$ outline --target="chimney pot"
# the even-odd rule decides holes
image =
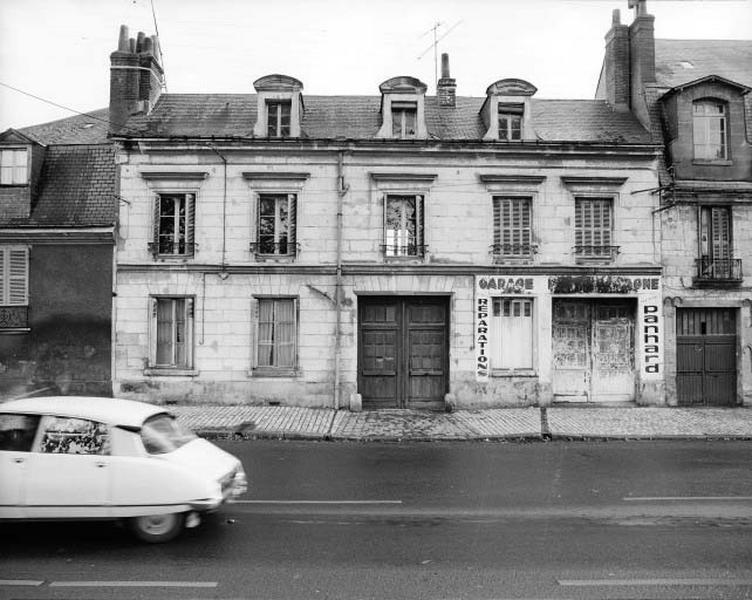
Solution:
[[[143,47],[143,52],[149,54],[153,54],[153,51],[152,38],[148,36],[144,38]]]
[[[129,52],[129,31],[127,25],[121,25],[119,33],[117,50],[121,52]]]
[[[620,10],[615,8],[612,12],[612,25],[619,25],[621,24],[620,15]]]
[[[141,31],[139,31],[137,35],[136,44],[136,52],[139,53],[143,51],[144,40],[145,38],[145,33]]]
[[[136,42],[135,38],[129,38],[128,43],[129,41],[129,46],[128,50],[131,54],[135,54],[136,52]]]
[[[448,53],[442,53],[441,58],[441,68],[442,78],[450,78],[449,59]]]
[[[437,93],[438,103],[440,107],[456,107],[456,80],[449,76],[449,58],[447,53],[442,53],[442,75],[437,84]]]

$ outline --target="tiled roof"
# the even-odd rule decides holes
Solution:
[[[98,227],[111,226],[117,221],[118,203],[116,195],[116,175],[115,150],[112,144],[93,145],[50,145],[46,150],[38,192],[32,204],[31,216],[27,219],[0,220],[0,225],[22,227]]]
[[[711,75],[716,75],[740,84],[752,87],[752,40],[677,40],[655,39],[656,81],[660,87],[672,88]]]
[[[122,133],[138,137],[252,137],[257,114],[257,96],[253,94],[169,94],[162,96],[151,114],[131,117]],[[630,113],[613,111],[603,100],[554,100],[532,99],[532,124],[541,141],[650,143],[650,136]],[[303,96],[305,110],[302,125],[303,135],[307,138],[373,140],[381,124],[380,96]],[[485,131],[479,112],[485,98],[471,97],[458,97],[454,108],[439,107],[436,98],[432,96],[425,99],[426,123],[430,139],[458,141],[480,141]]]
[[[66,118],[42,124],[19,129],[20,132],[45,145],[56,144],[94,144],[107,143],[109,109],[105,108],[92,111],[86,114]]]

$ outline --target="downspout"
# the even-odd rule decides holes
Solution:
[[[336,271],[335,294],[335,305],[336,321],[335,325],[334,380],[334,391],[333,406],[336,411],[340,408],[341,382],[341,373],[340,368],[342,345],[342,330],[341,315],[342,293],[342,249],[343,227],[343,199],[350,187],[345,184],[344,173],[344,153],[341,149],[338,153],[338,183],[337,217],[336,226],[337,230],[336,247]]]
[[[226,228],[227,224],[226,220],[227,198],[227,160],[217,149],[213,144],[206,144],[206,147],[213,151],[223,162],[223,192],[222,225],[222,241],[221,262],[219,276],[223,280],[227,278],[228,274],[226,271]]]

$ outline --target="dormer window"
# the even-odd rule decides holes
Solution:
[[[499,103],[498,108],[498,139],[508,141],[517,140],[521,140],[524,109],[524,104]]]
[[[290,137],[291,102],[282,100],[267,100],[266,104],[267,112],[267,137],[281,137],[285,138]]]
[[[413,102],[392,102],[392,132],[394,137],[399,138],[412,138],[416,136],[417,103]]]
[[[695,160],[711,161],[727,159],[727,130],[726,107],[725,103],[717,100],[706,99],[693,102],[693,136],[694,156]]]
[[[0,185],[25,185],[29,183],[28,170],[28,150],[24,148],[22,149],[0,149]]]

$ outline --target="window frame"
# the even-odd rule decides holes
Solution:
[[[29,281],[30,271],[29,266],[30,252],[28,246],[12,245],[0,245],[0,306],[6,307],[17,306],[29,306]],[[18,273],[13,274],[13,253],[19,253],[23,253],[23,273],[19,275]],[[22,289],[20,301],[16,295],[14,302],[14,294],[12,287],[12,281],[19,279],[22,281],[21,285]],[[18,295],[18,290],[14,293]]]
[[[154,191],[152,243],[148,244],[150,251],[155,259],[180,259],[193,258],[199,246],[195,242],[195,236],[196,208],[198,195],[197,190],[165,190]],[[169,237],[162,234],[163,209],[162,204],[163,199],[169,197],[179,197],[182,196],[185,207],[184,215],[185,223],[183,240],[180,239],[180,216],[176,210],[173,217],[174,223],[172,241],[166,242],[178,251],[168,252],[163,252],[162,238]],[[185,251],[180,252],[181,242]]]
[[[417,192],[384,192],[383,197],[383,256],[388,259],[421,259],[425,257],[427,246],[425,242],[425,194]],[[410,198],[414,199],[415,205],[414,214],[415,228],[414,241],[412,237],[404,244],[390,244],[388,240],[388,232],[391,231],[388,227],[389,200],[393,198],[398,198],[405,202]],[[404,233],[407,225],[404,205],[403,203],[399,222],[402,227],[398,230],[393,230],[398,233]],[[405,248],[405,253],[398,253],[396,248]],[[410,247],[415,247],[415,253],[410,253]],[[393,246],[394,253],[389,252]]]
[[[250,374],[253,377],[294,377],[299,375],[300,329],[300,304],[299,297],[294,295],[275,295],[263,294],[253,296],[251,300],[251,307],[253,323],[253,337],[251,345],[252,351],[252,362]],[[266,302],[291,302],[293,315],[291,341],[281,343],[292,344],[292,364],[260,364],[261,344],[261,319],[262,305]],[[273,348],[277,348],[276,342],[272,337],[271,342]],[[273,320],[276,327],[277,321]]]
[[[0,150],[0,186],[25,186],[29,185],[30,179],[30,159],[31,153],[29,147],[2,147]],[[21,160],[16,159],[20,155],[24,155]],[[11,157],[9,164],[5,164],[9,157]],[[6,173],[10,173],[9,177],[5,177]]]
[[[51,455],[82,456],[112,456],[112,430],[109,424],[84,417],[77,417],[66,415],[44,414],[38,423],[37,432],[32,451],[36,453]],[[102,446],[102,451],[93,453],[91,452],[53,452],[45,451],[43,444],[47,431],[51,423],[53,423],[57,420],[63,420],[84,422],[89,424],[95,426],[95,429],[101,429],[106,437],[105,442]],[[81,433],[75,434],[71,431],[69,435],[82,435]]]
[[[574,253],[577,262],[614,262],[619,251],[619,246],[615,245],[615,217],[616,199],[614,195],[601,193],[586,194],[582,193],[574,193],[574,217],[573,221],[574,245]],[[608,213],[609,224],[607,228],[599,228],[591,227],[588,231],[583,224],[578,227],[579,211],[580,206],[587,204],[594,206],[596,202],[601,202],[604,206],[608,206]],[[604,243],[604,232],[607,232],[608,243]],[[593,243],[597,237],[602,242],[598,244]],[[591,244],[585,243],[589,236]],[[600,251],[595,251],[594,248],[600,248]],[[591,220],[594,218],[591,211]]]
[[[691,104],[692,118],[692,139],[693,161],[700,163],[711,163],[726,162],[730,160],[729,151],[729,120],[728,101],[710,97],[694,99]],[[722,109],[720,113],[712,113],[707,110],[712,105]],[[715,144],[710,141],[713,136],[720,134],[720,144]],[[720,148],[722,154],[711,156],[713,148]],[[713,121],[720,123],[718,130],[711,130]],[[706,111],[701,114],[696,112],[697,107],[702,107]],[[698,152],[698,148],[704,148],[705,152]],[[704,141],[697,141],[701,134]]]
[[[514,374],[535,374],[537,366],[537,342],[536,338],[537,310],[536,298],[529,295],[521,296],[495,295],[489,297],[489,316],[491,323],[491,332],[490,375],[499,376]],[[527,345],[530,351],[524,364],[517,365],[501,364],[504,357],[504,338],[502,328],[504,318],[515,319],[530,319],[525,325],[528,329],[526,332],[528,336]],[[516,338],[511,342],[514,350],[511,354],[520,357],[522,343]],[[509,303],[510,315],[504,315],[505,303]],[[520,306],[520,315],[513,314],[515,306]],[[499,305],[499,314],[495,313]],[[524,309],[529,306],[529,313]]]
[[[498,125],[497,136],[500,141],[521,141],[524,124],[524,103],[511,103],[499,102],[497,106],[497,119]]]
[[[518,260],[531,260],[537,249],[534,239],[534,229],[533,194],[514,194],[494,193],[491,197],[492,202],[493,236],[492,253],[495,261]],[[504,206],[506,202],[513,203],[521,203],[527,211],[527,227],[522,226],[514,227],[513,223],[514,215],[510,215],[511,224],[508,228],[504,228]],[[517,242],[513,241],[515,234],[526,237],[526,241],[521,240]],[[518,247],[519,251],[504,252],[507,246],[514,248]],[[509,233],[510,241],[504,242],[505,233]],[[525,220],[525,214],[521,219]]]
[[[266,116],[266,129],[267,137],[272,138],[279,138],[283,139],[292,137],[292,99],[269,98],[265,100]],[[284,122],[286,118],[287,123]]]
[[[392,137],[398,139],[415,139],[418,134],[418,105],[417,101],[404,101],[392,100],[391,105]],[[412,115],[412,131],[407,131],[408,123],[408,115]]]
[[[269,190],[256,192],[256,209],[255,240],[252,250],[258,258],[292,258],[298,254],[297,232],[298,192],[290,192]],[[261,227],[262,216],[261,211],[263,200],[270,197],[274,198],[275,203],[274,226],[273,238],[274,252],[263,252]],[[280,244],[280,233],[277,229],[281,219],[280,214],[280,201],[286,196],[287,203],[287,221],[286,252],[277,251]]]
[[[195,333],[195,297],[191,295],[171,294],[161,294],[149,296],[149,358],[146,374],[156,374],[160,373],[194,375],[198,373],[194,371]],[[171,342],[172,362],[159,362],[159,308],[160,302],[172,301]],[[176,338],[177,334],[175,314],[177,307],[177,301],[183,301],[182,314],[184,326],[184,359],[181,363],[177,358]]]

